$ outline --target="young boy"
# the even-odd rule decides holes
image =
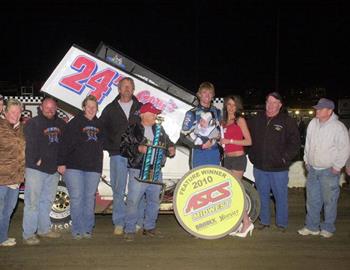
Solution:
[[[157,116],[161,111],[157,109],[150,103],[146,103],[140,107],[140,114],[141,122],[129,126],[126,132],[122,135],[121,150],[121,154],[128,159],[128,164],[130,169],[129,174],[128,194],[126,204],[126,219],[124,231],[124,236],[126,241],[134,241],[136,230],[136,225],[138,217],[138,209],[140,201],[145,194],[145,206],[144,227],[143,234],[149,236],[154,236],[156,232],[155,229],[160,204],[159,197],[161,185],[141,182],[135,179],[140,176],[140,172],[143,162],[143,157],[147,150],[146,142],[153,142],[155,135],[156,120]],[[168,137],[163,128],[161,128],[159,143],[165,147],[162,165],[166,164],[165,163],[166,156],[173,157],[175,154],[175,147]]]

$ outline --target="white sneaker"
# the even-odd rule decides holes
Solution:
[[[140,225],[136,225],[136,233],[138,233],[142,232],[142,228],[143,229]]]
[[[304,236],[311,235],[319,235],[320,233],[320,231],[312,231],[307,228],[308,227],[303,227],[302,229],[298,230],[298,232],[299,234]]]
[[[325,230],[321,230],[320,235],[324,237],[325,238],[329,238],[333,236],[333,233],[329,232]]]
[[[0,242],[0,246],[7,247],[15,246],[16,244],[16,242],[14,238],[8,238],[8,239],[1,243]]]
[[[123,235],[124,234],[123,227],[121,226],[115,226],[113,234],[116,235]]]

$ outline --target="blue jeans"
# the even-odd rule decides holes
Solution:
[[[286,228],[288,224],[288,171],[273,172],[260,170],[254,167],[253,172],[258,193],[259,193],[261,202],[260,220],[261,224],[268,225],[270,224],[270,194],[271,190],[275,199],[276,219],[276,225],[282,227]]]
[[[24,200],[23,229],[23,238],[27,239],[35,235],[36,231],[39,234],[45,234],[49,232],[51,227],[50,212],[55,196],[59,179],[59,173],[49,174],[30,168],[25,168],[25,183]]]
[[[139,177],[140,170],[136,169],[129,169],[129,177],[130,177],[128,186],[127,205],[126,217],[125,232],[128,233],[135,233],[136,229],[136,223],[138,222],[140,214],[140,210],[143,206],[141,201],[145,197],[144,222],[142,227],[146,230],[150,230],[155,228],[159,210],[160,202],[159,198],[161,187],[160,185],[154,184],[143,183],[136,180],[135,177]]]
[[[69,192],[70,200],[70,210],[72,221],[72,235],[74,236],[78,234],[91,233],[95,224],[95,201],[97,188],[99,183],[101,174],[96,172],[90,172],[79,170],[71,169],[67,169],[64,175],[64,180],[67,186]]]
[[[0,185],[0,244],[8,239],[8,234],[10,219],[18,200],[19,189],[14,189],[10,188],[7,186]]]
[[[125,217],[126,207],[125,202],[126,188],[128,172],[128,166],[127,168],[128,163],[127,159],[119,155],[115,155],[110,157],[110,178],[113,194],[113,209],[112,218],[114,226],[119,226],[124,227],[125,223]]]
[[[146,203],[146,198],[145,194],[141,197],[140,202],[138,208],[138,213],[137,224],[140,228],[144,228],[145,211]]]
[[[220,153],[218,148],[213,148],[215,149],[193,149],[192,152],[192,161],[191,168],[195,168],[202,165],[220,165]]]
[[[339,179],[340,175],[332,173],[331,169],[316,170],[310,166],[308,173],[306,185],[306,191],[307,195],[306,202],[307,213],[306,218],[306,227],[311,230],[316,231],[320,229],[325,230],[332,233],[336,230],[334,224],[336,219],[337,213],[337,203],[339,196],[340,191],[339,184]],[[322,206],[324,209],[324,222],[320,222],[320,217]]]

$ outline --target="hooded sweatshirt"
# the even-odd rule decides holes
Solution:
[[[26,148],[25,153],[26,167],[29,168],[38,170],[42,172],[50,174],[54,174],[57,170],[57,164],[58,148],[60,143],[64,128],[66,124],[63,120],[56,115],[51,119],[46,118],[39,109],[38,115],[27,122],[24,128],[24,132],[26,141]]]
[[[74,169],[84,171],[102,173],[103,153],[103,142],[102,123],[95,116],[91,121],[84,116],[84,113],[80,113],[67,124],[60,147],[58,165],[65,165],[67,169]]]
[[[308,125],[306,139],[304,155],[304,160],[306,164],[317,169],[333,168],[339,171],[345,164],[349,156],[349,137],[348,132],[344,124],[338,120],[338,117],[334,112],[327,121],[322,123],[316,118],[312,119]]]

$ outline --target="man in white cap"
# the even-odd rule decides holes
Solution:
[[[308,173],[306,185],[306,194],[307,192],[306,203],[307,213],[304,227],[297,232],[301,235],[320,235],[326,238],[332,237],[336,229],[334,224],[336,219],[337,211],[337,203],[340,190],[339,185],[340,171],[345,164],[349,156],[349,139],[348,132],[344,124],[338,120],[338,116],[334,112],[334,102],[322,97],[314,107],[316,110],[316,117],[308,124],[304,154],[304,160]],[[320,216],[322,208],[324,208],[324,220],[321,221]]]

